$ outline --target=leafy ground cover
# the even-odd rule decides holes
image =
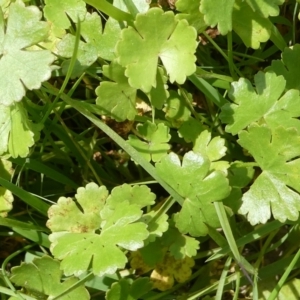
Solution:
[[[300,80],[299,8],[296,0],[185,0],[169,1],[115,0],[17,1],[1,0],[0,5],[0,255],[1,262],[0,287],[1,300],[31,299],[105,299],[109,300],[202,299],[285,299],[300,299],[300,233],[299,222],[300,200]]]

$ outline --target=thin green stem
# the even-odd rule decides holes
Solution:
[[[238,79],[234,70],[235,65],[233,61],[233,56],[232,39],[232,32],[228,32],[227,37],[228,56],[228,60],[229,70],[232,78],[236,81]]]
[[[219,282],[218,288],[215,296],[215,300],[222,300],[223,292],[226,279],[228,273],[230,268],[230,266],[232,259],[231,257],[228,257],[224,265],[224,266]]]
[[[296,30],[297,32],[296,24],[298,21],[297,15],[298,9],[298,5],[300,4],[296,1],[293,14],[293,45],[295,45],[296,41]]]
[[[201,33],[205,36],[205,37],[219,52],[225,59],[229,64],[229,59],[227,55],[225,53],[217,44],[206,32]],[[233,67],[235,71],[240,77],[244,77],[242,73],[236,68],[234,64],[233,63]]]
[[[276,298],[282,287],[287,280],[291,271],[292,271],[298,260],[300,256],[300,248],[298,251],[291,262],[286,270],[278,282],[270,295],[267,300],[273,300]]]

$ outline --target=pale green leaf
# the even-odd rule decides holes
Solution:
[[[147,276],[146,278],[139,278],[138,279],[134,281],[131,279],[126,279],[124,278],[113,284],[112,284],[111,288],[106,294],[106,299],[109,300],[134,300],[139,299],[148,292],[152,289],[152,284]]]
[[[178,192],[185,200],[181,210],[175,219],[177,228],[183,233],[189,233],[193,236],[198,236],[207,234],[207,225],[214,227],[219,226],[219,221],[212,202],[221,200],[229,194],[230,190],[227,179],[225,177],[223,172],[217,171],[210,172],[210,167],[211,163],[207,156],[190,151],[184,155],[182,163],[177,155],[172,153],[162,158],[160,162],[156,164],[156,168],[159,175],[165,178],[166,182]]]
[[[61,264],[61,268],[66,276],[74,274],[79,275],[85,272],[91,267],[94,274],[99,276],[115,273],[118,268],[123,268],[127,261],[127,257],[120,248],[122,248],[133,251],[143,247],[143,241],[150,235],[146,229],[147,225],[139,220],[142,216],[142,212],[139,206],[129,203],[134,201],[130,195],[128,200],[124,199],[121,204],[112,196],[107,200],[108,193],[104,186],[99,188],[96,184],[90,183],[84,188],[79,188],[76,195],[77,203],[69,199],[63,197],[59,199],[58,204],[52,206],[49,210],[49,218],[47,225],[53,232],[49,237],[51,244],[51,251],[55,258],[62,260]],[[150,194],[148,188],[142,194],[137,196],[136,202],[141,204],[144,200],[139,201],[138,198],[148,193],[148,203]],[[117,186],[114,190],[120,189]]]
[[[12,274],[10,279],[15,285],[20,286],[29,294],[36,297],[36,299],[52,299],[56,296],[69,289],[72,285],[77,283],[78,279],[74,277],[63,280],[59,261],[53,259],[47,256],[40,258],[36,258],[30,263],[23,263],[19,266],[11,268]],[[88,292],[83,285],[79,285],[78,287],[72,290],[63,296],[59,297],[59,299],[64,300],[80,299],[84,300],[91,299]]]
[[[14,200],[13,194],[8,190],[5,188],[0,186],[0,217],[6,217],[8,212],[13,208],[12,203]]]
[[[136,185],[132,186],[127,184],[124,184],[116,188],[111,191],[111,195],[108,197],[107,202],[110,205],[116,206],[124,201],[128,202],[137,206],[140,208],[143,208],[147,206],[153,205],[155,202],[155,194],[151,192],[151,191],[147,186],[143,185]]]
[[[125,77],[124,72],[126,70],[114,61],[108,66],[103,66],[103,74],[108,78],[112,80],[112,82],[106,81],[101,82],[100,86],[96,88],[96,92],[97,96],[96,102],[104,114],[118,121],[130,120],[134,120],[134,118],[137,113],[136,106],[136,89],[131,87],[128,83],[128,79]]]
[[[29,154],[29,149],[34,143],[35,139],[39,139],[39,131],[41,130],[41,126],[32,123],[28,118],[26,110],[24,108],[22,103],[16,103],[9,107],[0,104],[0,121],[2,125],[0,132],[0,155],[8,152],[8,155],[14,158],[19,157],[17,156],[25,157]]]
[[[0,4],[3,14],[6,16],[8,12],[10,4],[11,4],[11,0],[0,0]]]
[[[74,66],[72,77],[80,76],[84,70],[90,66],[100,57],[107,60],[112,60],[115,56],[114,49],[119,37],[121,30],[120,24],[111,18],[106,23],[104,31],[102,29],[102,23],[99,14],[95,13],[86,13],[85,19],[81,24],[81,29],[80,33],[84,40],[85,41],[79,41],[75,67]],[[57,44],[58,55],[59,55],[65,58],[71,58],[73,55],[76,37],[74,35],[68,34]],[[63,71],[66,75],[69,66],[70,60],[66,60],[62,65]]]
[[[8,106],[22,99],[25,94],[25,88],[30,90],[40,88],[42,82],[48,80],[51,75],[51,71],[50,64],[54,61],[55,57],[47,50],[32,50],[25,49],[46,39],[48,34],[49,26],[46,22],[40,21],[42,15],[36,6],[26,6],[21,2],[12,3],[9,8],[9,14],[6,25],[4,21],[0,23],[0,103]]]
[[[282,54],[282,60],[272,60],[271,66],[267,67],[265,71],[272,72],[278,75],[282,75],[286,81],[286,89],[288,90],[292,89],[296,89],[300,90],[300,82],[298,79],[300,75],[300,59],[299,61],[300,53],[300,45],[296,43],[293,47],[289,48],[285,48]]]
[[[298,219],[300,207],[300,175],[300,159],[298,158],[300,154],[300,137],[294,128],[286,129],[279,127],[271,130],[265,126],[252,125],[247,131],[240,132],[238,142],[252,155],[262,171],[249,190],[244,194],[242,199],[243,203],[240,209],[240,213],[247,215],[249,222],[253,225],[260,223],[265,223],[271,216],[271,210],[275,219],[284,222],[288,219],[294,221]]]
[[[155,162],[159,161],[163,156],[165,156],[170,148],[170,146],[168,143],[171,137],[169,133],[169,127],[161,123],[157,125],[148,121],[143,124],[137,124],[137,130],[138,134],[144,139],[144,141],[140,140],[136,135],[129,135],[128,143],[134,147],[139,153],[149,161],[151,160]]]
[[[200,0],[179,0],[175,2],[176,9],[181,13],[176,14],[176,18],[180,20],[182,19],[186,19],[192,27],[193,26],[197,31],[198,32],[202,32],[207,26],[205,22],[204,21],[204,16],[200,11]]]
[[[218,136],[213,138],[211,138],[211,134],[208,130],[204,130],[198,137],[195,142],[193,149],[194,152],[199,153],[206,155],[209,159],[212,162],[220,159],[225,156],[227,148],[225,146],[225,140]]]
[[[258,13],[257,13],[250,7],[246,1],[240,0],[236,0],[232,14],[232,27],[234,31],[238,34],[243,41],[246,46],[255,49],[259,49],[260,43],[268,41],[271,35],[271,30],[273,25],[271,21],[267,18],[265,18]]]
[[[68,29],[71,25],[69,18],[76,24],[78,20],[83,21],[85,17],[86,11],[86,5],[84,1],[80,0],[67,0],[63,1],[57,0],[45,0],[44,14],[47,19],[53,23],[58,28],[64,29]]]
[[[187,21],[183,20],[177,21],[174,16],[173,12],[164,12],[158,8],[152,8],[147,13],[136,15],[135,28],[129,27],[122,30],[121,38],[116,47],[117,51],[118,61],[126,70],[125,74],[129,79],[129,84],[136,89],[140,89],[146,93],[150,92],[151,88],[156,86],[157,63],[160,58],[169,76],[171,82],[184,83],[187,77],[196,71],[195,62],[196,59],[194,55],[197,46],[196,39],[196,32],[194,28],[188,25]],[[159,30],[153,30],[153,28],[159,28]],[[139,51],[134,51],[139,48]]]
[[[57,204],[51,206],[48,212],[49,219],[46,226],[53,232],[64,230],[70,232],[93,232],[100,227],[101,219],[99,212],[103,207],[107,197],[108,197],[108,190],[103,186],[99,187],[94,183],[88,183],[85,188],[82,187],[78,188],[75,198],[77,199],[77,204],[70,198],[60,197]],[[79,204],[81,209],[77,208]]]
[[[96,51],[98,56],[106,60],[113,60],[115,57],[114,50],[120,34],[121,30],[120,23],[110,17],[105,24],[104,30],[102,30],[102,23],[99,14],[95,13],[87,13],[85,19],[81,25],[81,35],[84,39],[86,43],[92,46]]]
[[[232,31],[232,16],[233,8],[235,1],[236,0],[203,0],[201,1],[200,10],[201,12],[204,16],[204,20],[206,24],[211,26],[212,27],[218,25],[218,29],[221,34],[224,35],[228,33],[228,31]]]
[[[300,130],[300,122],[296,118],[300,116],[300,99],[298,90],[290,90],[284,94],[285,84],[284,78],[273,73],[266,73],[259,72],[254,76],[255,89],[247,79],[242,78],[237,82],[232,83],[232,87],[229,93],[229,97],[234,101],[234,104],[225,104],[222,108],[222,112],[220,115],[220,119],[227,124],[226,131],[235,134],[245,128],[253,122],[266,123],[269,127],[274,128],[281,125],[287,128],[294,127]]]

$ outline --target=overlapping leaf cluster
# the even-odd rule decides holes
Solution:
[[[125,21],[116,20],[110,15],[107,20],[95,10],[91,11],[83,0],[46,0],[43,9],[19,1],[1,1],[0,25],[0,177],[9,182],[13,169],[7,158],[27,157],[44,127],[54,126],[57,119],[65,126],[61,116],[66,104],[56,107],[59,96],[71,99],[75,89],[83,82],[91,89],[87,101],[76,101],[85,107],[92,108],[106,120],[136,122],[123,145],[124,150],[130,148],[145,164],[133,164],[141,178],[145,179],[143,167],[147,162],[156,178],[160,179],[172,196],[156,204],[154,195],[146,185],[122,185],[111,189],[92,183],[78,189],[75,198],[61,196],[48,212],[48,222],[51,258],[46,256],[32,260],[12,269],[10,279],[27,297],[70,299],[89,299],[88,293],[77,277],[82,278],[89,273],[98,278],[116,273],[127,266],[136,276],[152,270],[150,278],[122,278],[106,290],[106,299],[139,299],[153,288],[163,291],[171,288],[175,281],[181,283],[189,279],[200,244],[200,238],[222,226],[214,202],[223,201],[229,212],[245,215],[252,225],[267,222],[272,216],[281,222],[298,220],[300,207],[300,122],[299,45],[284,49],[281,60],[274,60],[269,67],[254,76],[254,83],[244,77],[234,82],[235,73],[228,81],[232,82],[227,101],[210,85],[209,93],[206,83],[196,71],[206,64],[197,53],[200,40],[204,44],[202,33],[210,27],[216,27],[216,34],[229,35],[228,41],[239,38],[247,48],[259,49],[264,42],[271,40],[281,51],[286,43],[271,18],[278,16],[284,0],[179,0],[167,10],[143,1],[113,1],[113,5],[130,18]],[[6,188],[0,187],[0,217],[4,218],[12,208],[13,196]],[[54,86],[67,74],[73,85],[68,94],[63,89],[57,92]],[[202,91],[208,99],[216,95],[228,103],[217,109],[203,97]],[[230,152],[241,146],[244,162],[232,161]],[[42,84],[53,76],[57,76],[50,92]],[[78,150],[89,164],[89,157],[84,157],[87,148],[78,143]],[[101,173],[103,165],[91,160],[94,168]],[[30,100],[32,92],[37,99],[48,100],[38,104]],[[121,168],[124,175],[132,179],[131,169]],[[193,86],[191,76],[195,76],[199,85]],[[48,138],[50,134],[46,127],[42,135]],[[50,146],[47,141],[38,151]],[[179,198],[178,205],[167,211]],[[51,146],[58,141],[49,138]],[[220,47],[222,55],[228,57]]]
[[[279,69],[274,65],[274,72],[258,73],[254,76],[255,89],[249,80],[241,78],[238,82],[233,83],[229,95],[233,103],[223,106],[220,118],[226,124],[226,131],[234,135],[238,134],[238,143],[251,154],[261,171],[255,181],[242,198],[243,203],[239,211],[247,216],[251,224],[264,223],[271,217],[271,211],[274,217],[282,222],[289,220],[297,220],[299,216],[300,200],[299,172],[300,168],[299,152],[300,146],[300,112],[299,108],[300,102],[299,90],[290,89],[285,92],[286,80],[282,75],[277,76],[275,72]],[[277,66],[281,66],[278,61]]]
[[[95,183],[90,183],[84,188],[79,188],[75,197],[77,202],[69,198],[61,197],[56,204],[51,207],[48,212],[49,218],[47,225],[52,231],[50,237],[52,254],[57,258],[61,260],[61,267],[66,275],[76,274],[77,276],[89,270],[90,265],[93,273],[99,276],[106,274],[114,274],[118,268],[123,268],[127,261],[126,254],[120,249],[125,249],[133,251],[142,247],[149,234],[146,223],[139,220],[143,213],[141,208],[154,203],[155,195],[145,186],[138,186],[132,187],[125,185],[115,188],[109,196],[107,190],[104,186],[98,187]]]

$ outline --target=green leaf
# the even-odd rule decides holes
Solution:
[[[12,3],[9,8],[9,15],[6,23],[2,21],[0,25],[0,105],[3,104],[7,106],[11,105],[15,102],[21,100],[25,94],[25,88],[30,90],[40,88],[42,82],[48,80],[51,75],[51,71],[50,64],[54,61],[55,57],[47,50],[32,50],[26,49],[46,39],[48,34],[49,27],[47,23],[40,20],[42,15],[36,6],[31,6],[27,7],[21,2]]]
[[[254,122],[265,123],[271,128],[275,128],[280,125],[284,126],[285,128],[294,127],[300,130],[300,121],[295,118],[300,116],[300,102],[299,91],[295,90],[290,90],[281,96],[285,88],[285,82],[284,78],[273,73],[266,73],[259,72],[254,78],[255,90],[247,79],[242,78],[237,82],[232,83],[232,87],[229,93],[229,97],[236,103],[232,104],[227,104],[222,107],[222,112],[220,115],[220,119],[227,124],[226,131],[235,134]]]
[[[106,23],[104,31],[102,33],[102,23],[99,14],[95,13],[86,13],[85,19],[81,24],[81,29],[80,33],[85,42],[81,41],[80,40],[77,55],[77,60],[73,72],[73,77],[81,75],[83,71],[94,63],[98,57],[108,60],[112,60],[115,56],[114,49],[119,37],[121,31],[120,24],[111,18]],[[58,55],[67,58],[71,58],[73,55],[76,37],[67,33],[57,45]],[[62,67],[64,74],[66,74],[69,66],[70,60],[68,60],[63,62]]]
[[[107,197],[108,197],[108,190],[103,186],[99,187],[94,183],[89,183],[85,188],[81,187],[77,189],[77,193],[75,196],[77,203],[70,198],[60,197],[56,205],[51,206],[48,212],[49,219],[46,226],[51,229],[52,232],[61,231],[62,228],[69,232],[94,232],[97,228],[98,230],[101,220],[99,212],[103,207]],[[80,204],[81,210],[77,209]]]
[[[194,143],[197,138],[204,129],[205,128],[203,124],[194,118],[190,117],[189,116],[188,120],[183,122],[179,128],[178,131],[180,137],[183,137],[186,142],[192,142]]]
[[[129,84],[136,89],[140,89],[146,93],[150,92],[151,88],[156,86],[157,63],[160,58],[170,78],[171,83],[176,82],[180,84],[184,83],[187,77],[196,71],[195,61],[196,59],[194,55],[197,46],[196,39],[196,32],[194,28],[188,25],[187,21],[183,20],[177,21],[174,16],[173,12],[164,12],[158,8],[153,8],[143,14],[137,14],[135,23],[135,30],[132,26],[122,30],[121,38],[116,47],[117,51],[118,61],[126,70],[125,74],[129,79]],[[159,30],[153,30],[153,28],[159,28]],[[134,51],[139,48],[139,51]]]
[[[284,2],[284,0],[270,0],[266,1],[262,0],[245,0],[255,13],[259,13],[266,18],[270,16],[275,16],[279,15],[280,10],[279,9],[279,5],[283,4]]]
[[[192,257],[196,255],[199,248],[199,241],[192,237],[190,237],[179,232],[179,231],[176,227],[172,226],[170,226],[167,232],[165,232],[162,238],[162,243],[167,246],[172,256],[176,259],[183,259],[186,257]]]
[[[153,205],[155,202],[156,195],[153,193],[151,191],[147,186],[143,185],[137,185],[133,186],[126,184],[124,184],[116,188],[111,191],[111,195],[108,197],[107,202],[109,205],[116,206],[119,204],[123,203],[125,201],[135,205],[139,207],[139,208],[143,208],[147,206]]]
[[[100,86],[96,88],[96,95],[98,96],[96,100],[97,105],[100,107],[104,114],[118,121],[130,120],[134,120],[135,116],[137,112],[135,104],[136,104],[136,89],[131,87],[128,83],[128,79],[125,77],[124,72],[126,70],[114,61],[108,66],[103,66],[103,74],[114,82],[105,81],[101,82]]]
[[[60,262],[47,256],[40,258],[35,258],[32,263],[23,263],[19,266],[11,268],[12,273],[10,280],[15,284],[22,287],[26,292],[28,294],[36,297],[36,299],[52,299],[70,288],[74,284],[78,282],[78,279],[73,277],[62,281],[62,272],[60,269]],[[64,300],[79,299],[91,299],[88,292],[83,285],[79,285],[79,286],[58,299]]]
[[[191,151],[185,154],[181,163],[178,156],[172,153],[162,158],[160,162],[156,164],[157,173],[162,176],[170,186],[174,188],[179,194],[185,198],[183,205],[181,210],[175,219],[177,228],[184,234],[189,233],[193,236],[207,235],[208,230],[207,225],[214,227],[218,226],[219,222],[212,202],[221,200],[227,196],[230,190],[227,179],[225,177],[223,172],[219,171],[210,172],[210,161],[207,156]]]
[[[85,18],[81,25],[81,32],[80,32],[86,43],[90,45],[97,51],[97,55],[102,58],[106,60],[114,60],[115,56],[114,50],[120,34],[121,30],[120,23],[113,19],[114,18],[109,18],[105,24],[104,30],[102,30],[102,23],[99,14],[95,13],[89,14],[88,12]]]
[[[163,105],[169,96],[169,92],[167,90],[168,87],[166,83],[167,81],[167,77],[163,69],[159,67],[156,76],[156,86],[151,89],[150,93],[147,94],[152,105],[156,108],[161,109]]]
[[[155,162],[159,161],[163,156],[165,156],[170,148],[170,146],[168,143],[171,137],[169,133],[169,127],[161,123],[157,125],[148,121],[143,124],[137,124],[137,130],[138,134],[145,140],[145,142],[140,140],[137,136],[133,135],[129,135],[128,143],[136,149],[143,156],[149,161],[151,160]]]
[[[0,216],[2,217],[6,217],[8,212],[13,208],[12,203],[14,200],[14,198],[11,192],[8,190],[2,187],[0,187]]]
[[[267,67],[266,71],[270,72],[274,72],[277,76],[281,75],[285,78],[286,82],[286,90],[295,89],[296,89],[300,90],[300,83],[298,79],[298,76],[300,76],[300,63],[299,59],[300,55],[300,45],[296,44],[291,48],[285,48],[282,54],[282,60],[272,60],[271,66]]]
[[[168,99],[167,100],[164,110],[166,113],[165,118],[171,122],[172,126],[176,127],[180,127],[185,121],[189,120],[191,113],[189,109],[186,104],[186,100],[184,98],[181,94],[174,91],[170,91],[170,95]]]
[[[134,300],[139,299],[148,292],[152,289],[152,284],[149,279],[150,278],[144,277],[146,278],[138,278],[138,279],[134,281],[131,279],[122,279],[112,285],[110,290],[106,293],[106,299],[109,300]]]
[[[209,159],[212,162],[220,159],[225,156],[227,148],[225,146],[225,140],[218,136],[211,139],[211,134],[208,130],[204,130],[198,137],[195,142],[193,149],[194,152],[199,153],[206,155]]]
[[[226,155],[227,148],[225,146],[225,140],[218,136],[213,138],[211,138],[211,134],[208,130],[204,130],[197,138],[194,144],[193,151],[197,153],[200,153],[208,157],[211,162],[211,165],[210,170],[218,170],[223,171],[226,176],[227,174],[227,170],[229,167],[229,163],[226,161],[219,161],[219,158],[220,159]]]
[[[284,222],[288,219],[294,221],[298,219],[300,207],[300,175],[300,159],[298,158],[300,154],[300,137],[294,128],[287,129],[280,127],[271,130],[265,126],[252,125],[247,131],[242,131],[239,135],[239,144],[243,147],[248,150],[262,170],[262,172],[242,198],[243,203],[240,209],[240,213],[247,215],[249,222],[253,225],[260,223],[265,223],[271,216],[271,210],[275,219]]]
[[[204,21],[204,16],[200,11],[200,0],[179,0],[175,2],[176,9],[181,13],[176,14],[176,18],[179,20],[184,19],[186,19],[190,25],[194,27],[197,31],[197,32],[201,32],[204,31],[207,26],[205,22]]]
[[[165,231],[166,232],[168,230],[169,224],[167,221],[169,217],[168,215],[164,213],[160,215],[157,215],[157,212],[153,211],[151,211],[148,213],[143,215],[141,219],[141,221],[145,222],[148,226],[147,228],[149,232],[149,236],[145,243],[154,242],[157,237],[161,237]]]
[[[232,13],[235,0],[203,0],[201,1],[200,10],[201,12],[204,16],[204,20],[206,24],[212,26],[210,27],[214,27],[218,24],[218,29],[221,34],[224,35],[228,33],[228,31],[232,31]]]
[[[27,113],[22,103],[17,103],[8,107],[0,104],[0,122],[2,125],[0,132],[0,155],[8,152],[10,156],[15,158],[19,156],[25,157],[29,154],[29,149],[39,137],[39,131],[41,130],[41,126],[32,123],[28,118]]]
[[[77,205],[70,199],[60,198],[57,204],[52,206],[49,210],[49,219],[46,225],[54,232],[48,237],[52,243],[50,249],[54,256],[62,261],[61,268],[67,276],[73,274],[79,275],[85,272],[91,267],[94,274],[99,276],[115,273],[118,268],[123,268],[127,261],[127,257],[120,248],[121,247],[128,250],[135,251],[143,246],[143,242],[148,236],[148,232],[144,223],[138,220],[143,215],[139,205],[130,203],[132,197],[126,198],[120,203],[112,196],[107,200],[107,189],[103,186],[99,188],[96,184],[90,183],[84,188],[79,188],[76,197],[78,201]],[[139,201],[137,195],[137,204],[145,200]],[[112,191],[112,193],[119,188],[119,186]]]
[[[236,0],[235,3],[232,15],[232,27],[234,31],[238,34],[243,41],[246,46],[255,49],[259,49],[260,43],[268,41],[270,37],[273,24],[268,18],[265,18],[258,13],[252,10],[252,8],[248,5],[246,1],[240,0]]]
[[[86,5],[84,1],[80,0],[68,0],[64,1],[56,0],[45,0],[44,14],[47,19],[53,23],[54,23],[55,27],[63,29],[68,29],[71,25],[69,18],[76,24],[78,20],[83,21],[85,17],[86,13]]]

